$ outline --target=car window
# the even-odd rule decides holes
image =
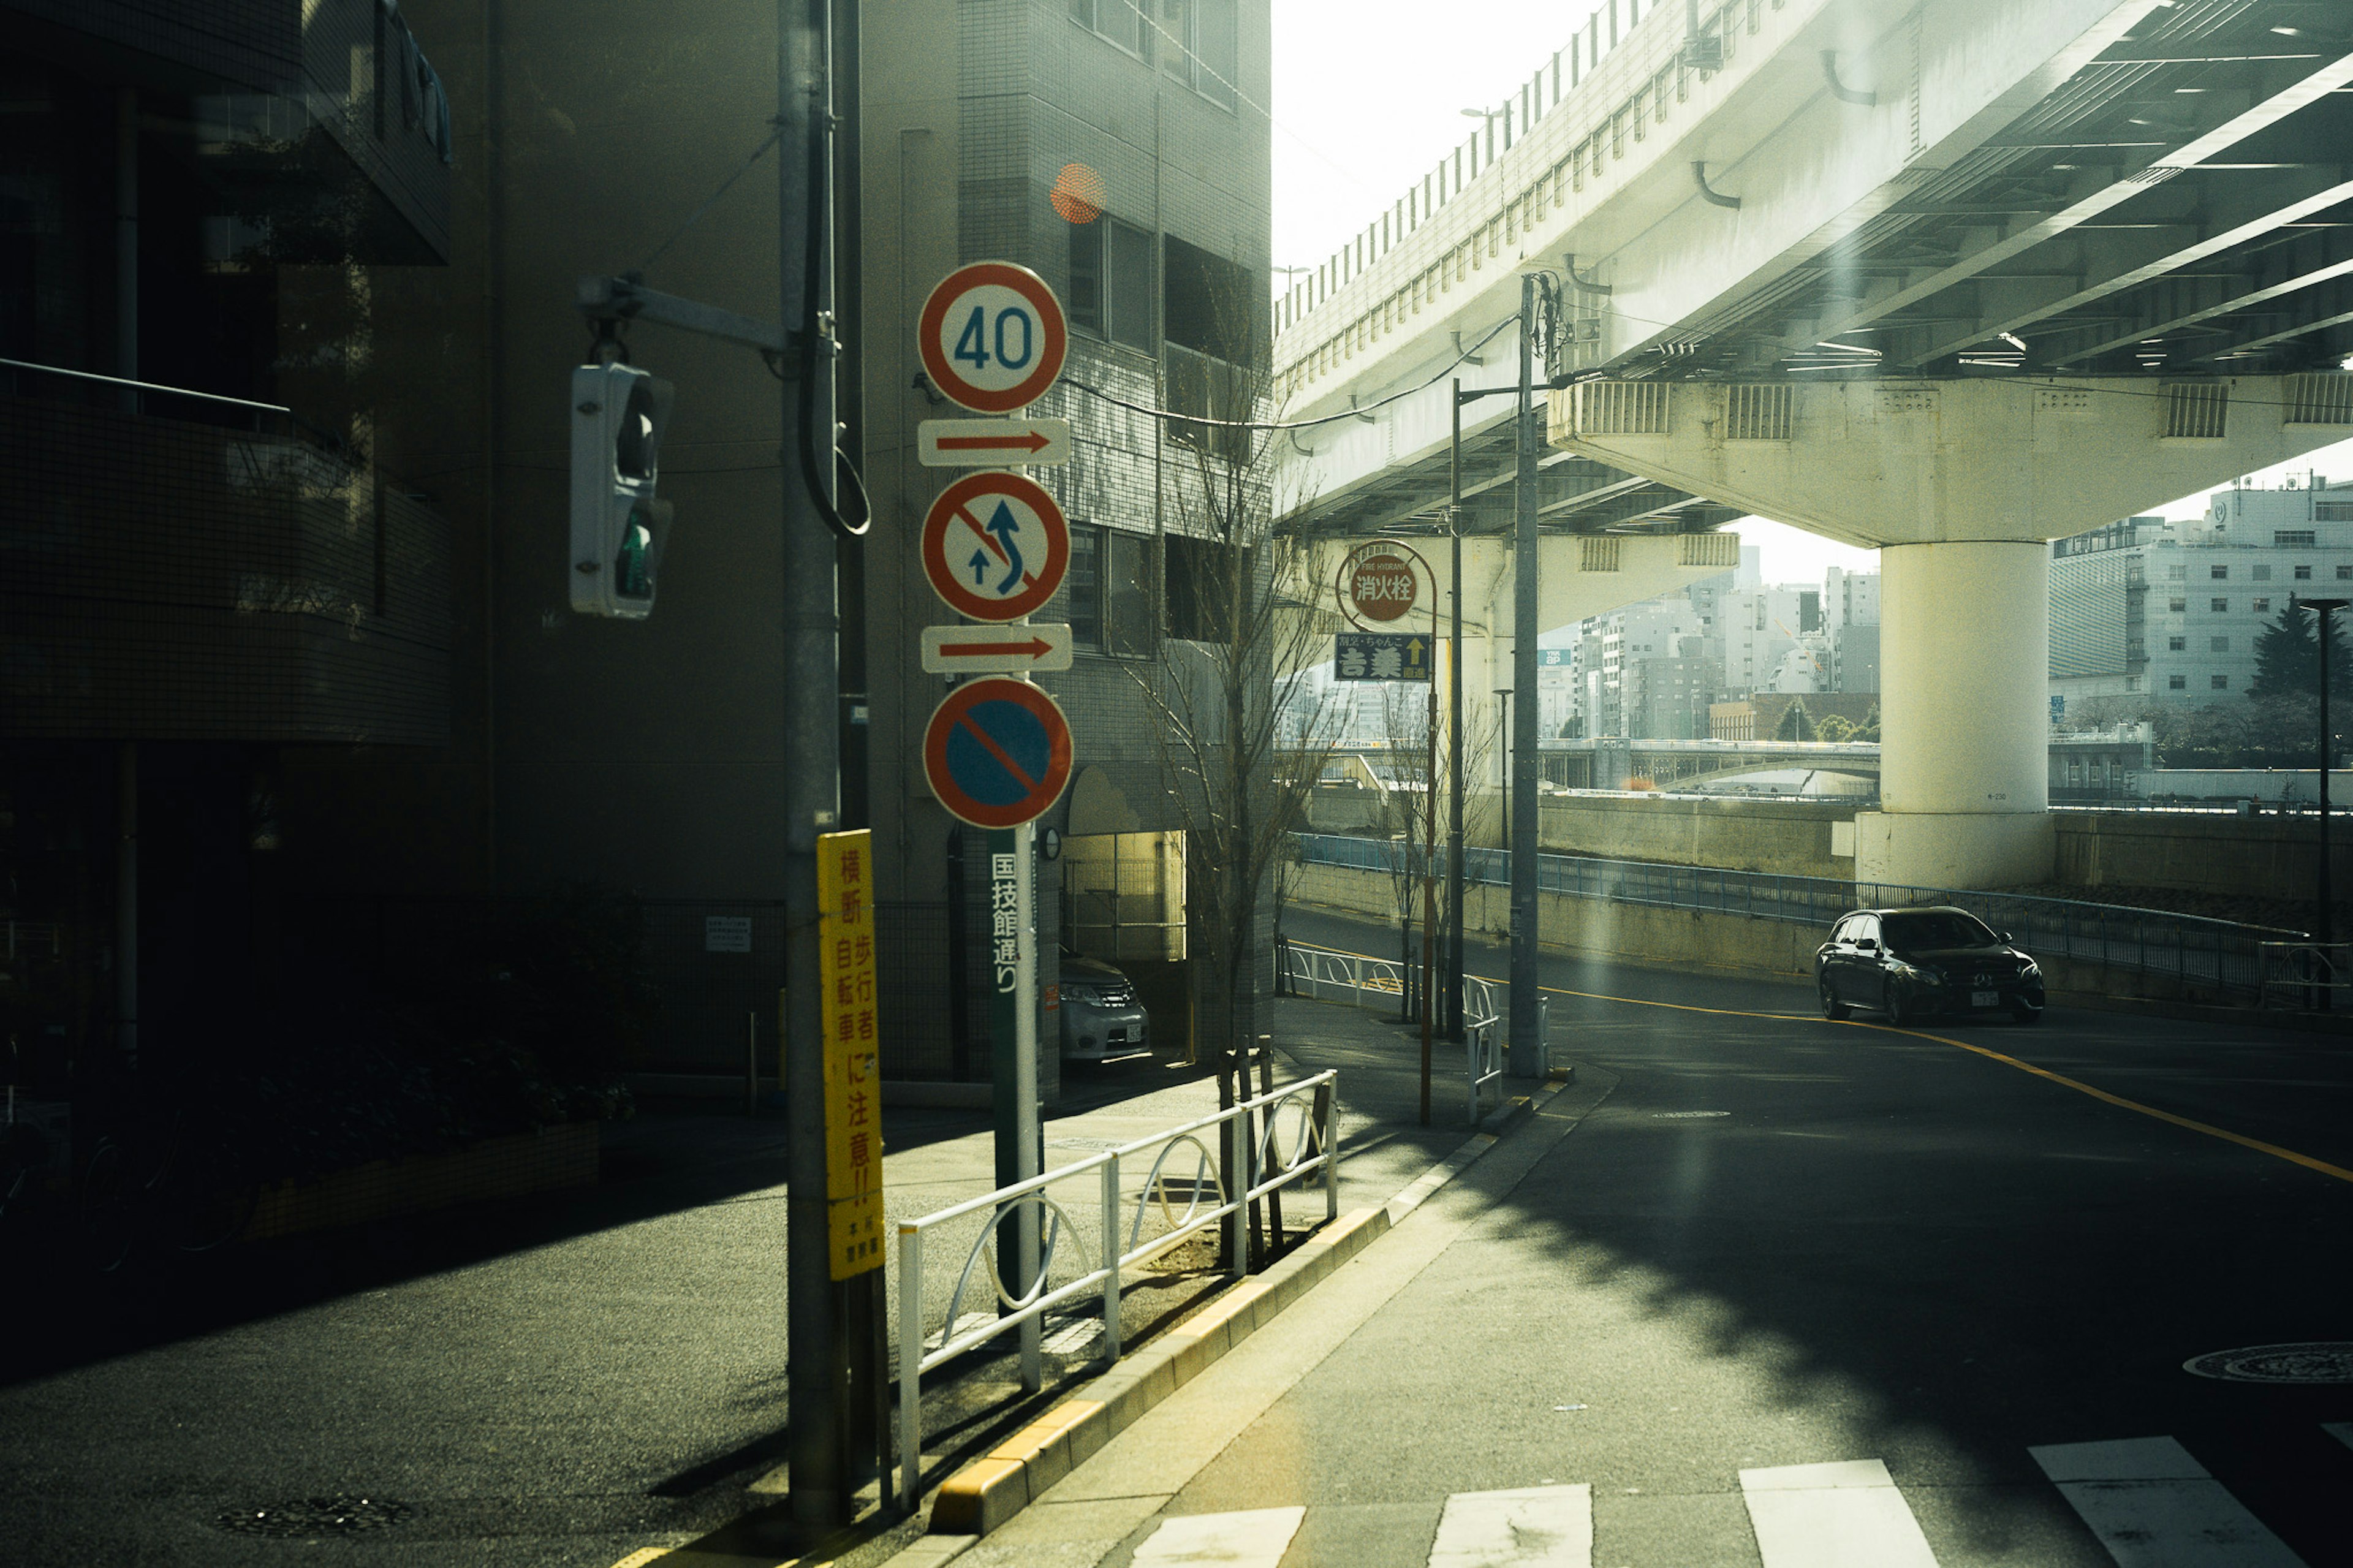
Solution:
[[[1985,945],[1992,943],[1995,939],[1989,930],[1975,919],[1958,911],[1919,911],[1887,916],[1883,923],[1888,947],[1899,952]]]
[[[1858,942],[1868,939],[1875,939],[1878,935],[1878,922],[1875,917],[1862,916],[1857,919],[1852,939]]]
[[[1855,917],[1847,917],[1835,923],[1830,937],[1831,943],[1849,942],[1852,941],[1860,925]]]

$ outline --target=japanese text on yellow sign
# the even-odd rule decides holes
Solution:
[[[883,1216],[871,835],[862,830],[819,837],[818,863],[820,917],[820,960],[827,1126],[828,1242],[831,1279],[841,1279],[883,1265]]]

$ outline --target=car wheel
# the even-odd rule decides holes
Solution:
[[[1822,979],[1819,986],[1821,1009],[1825,1018],[1833,1021],[1842,1021],[1849,1017],[1851,1011],[1849,1005],[1839,1000],[1833,988],[1827,979]]]
[[[1912,1022],[1910,998],[1901,990],[1892,986],[1888,990],[1886,1003],[1883,1012],[1888,1026],[1901,1028]]]

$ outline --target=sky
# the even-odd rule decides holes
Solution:
[[[1272,0],[1273,259],[1280,266],[1314,268],[1389,205],[1477,125],[1461,110],[1496,106],[1567,41],[1594,7],[1584,0]],[[1874,572],[1877,555],[1759,518],[1732,524],[1746,544],[1763,547],[1762,576],[1767,583],[1819,583],[1829,566]],[[2309,469],[2353,479],[2353,441],[2258,475],[2264,488]],[[2170,518],[2203,512],[2205,491],[2157,509]]]

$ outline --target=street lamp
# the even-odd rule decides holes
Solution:
[[[2319,1010],[2330,1010],[2335,975],[2328,950],[2334,943],[2330,815],[2331,735],[2329,704],[2329,680],[2333,643],[2332,615],[2353,602],[2344,598],[2292,598],[2291,607],[2315,612],[2317,618],[2320,706],[2318,758],[2319,844],[2316,921],[2315,936],[2327,982],[2318,989]]]

